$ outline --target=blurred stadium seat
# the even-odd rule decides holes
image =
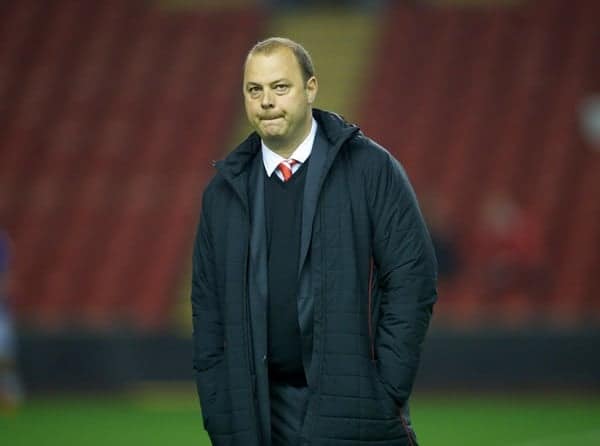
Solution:
[[[490,5],[482,7],[430,6],[392,1],[385,17],[371,81],[359,121],[368,134],[375,135],[402,160],[419,194],[434,194],[449,225],[460,234],[460,250],[464,259],[464,267],[451,284],[443,288],[438,314],[461,324],[511,323],[520,311],[528,312],[525,322],[535,319],[552,323],[569,324],[585,321],[599,322],[599,301],[593,290],[598,289],[600,273],[600,163],[598,154],[586,146],[578,132],[576,117],[578,104],[587,95],[600,90],[599,41],[597,19],[600,15],[600,4],[592,0],[574,2],[551,0],[546,2],[520,2],[515,5]],[[479,220],[479,212],[488,196],[495,191],[506,193],[541,223],[547,265],[536,291],[515,300],[506,296],[501,302],[495,302],[479,287],[475,275],[479,273],[481,259],[472,256]]]
[[[0,16],[0,103],[3,125],[0,134],[0,222],[15,239],[15,257],[12,298],[21,323],[34,326],[76,326],[159,328],[169,323],[169,312],[184,272],[197,217],[202,188],[211,173],[211,161],[223,154],[238,104],[240,64],[249,43],[257,39],[260,22],[257,11],[234,10],[186,11],[176,12],[158,9],[145,1],[80,2],[69,0],[46,2],[29,0],[4,2]]]

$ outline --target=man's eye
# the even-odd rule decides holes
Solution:
[[[248,93],[252,95],[256,95],[260,92],[260,88],[256,86],[253,86],[248,88]]]
[[[284,84],[278,84],[275,86],[275,90],[278,92],[283,92],[287,91],[288,87],[288,85]]]

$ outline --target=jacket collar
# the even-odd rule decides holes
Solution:
[[[261,142],[260,138],[256,132],[253,132],[227,156],[222,160],[216,162],[215,165],[219,172],[230,180],[244,172],[248,165],[261,149]],[[342,144],[351,136],[360,130],[357,126],[347,122],[338,114],[317,109],[313,109],[313,116],[324,133],[331,146],[335,153],[330,153],[327,158],[334,158]]]
[[[335,113],[321,110],[319,109],[313,109],[313,115],[318,124],[322,128],[325,135],[332,147],[341,147],[342,144],[355,133],[360,130],[356,125],[348,123],[343,117]]]

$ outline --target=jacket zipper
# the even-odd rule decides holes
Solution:
[[[262,429],[258,414],[259,412],[256,391],[256,373],[254,357],[252,349],[253,341],[249,321],[248,277],[248,272],[249,242],[245,245],[244,260],[243,286],[244,298],[244,305],[245,319],[247,323],[243,323],[246,338],[248,343],[246,350],[250,369],[250,377],[252,393],[252,397],[254,410],[258,424],[257,427],[257,434],[258,444],[262,444]],[[248,230],[251,230],[249,207],[229,177],[221,172],[221,173],[240,201],[246,214],[248,225]]]
[[[257,430],[258,444],[262,444],[262,430],[261,423],[259,422],[259,411],[256,392],[256,377],[255,360],[252,347],[253,344],[252,333],[250,326],[248,287],[247,279],[248,277],[248,257],[249,247],[247,243],[246,245],[244,257],[244,281],[243,279],[245,317],[244,318],[247,323],[243,324],[248,344],[246,349],[250,368],[250,375],[252,394],[252,401],[257,422],[258,422]]]

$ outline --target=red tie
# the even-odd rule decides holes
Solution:
[[[297,162],[298,161],[292,159],[290,160],[285,160],[280,163],[277,168],[278,168],[281,173],[283,178],[283,182],[287,182],[292,176],[292,168]]]

